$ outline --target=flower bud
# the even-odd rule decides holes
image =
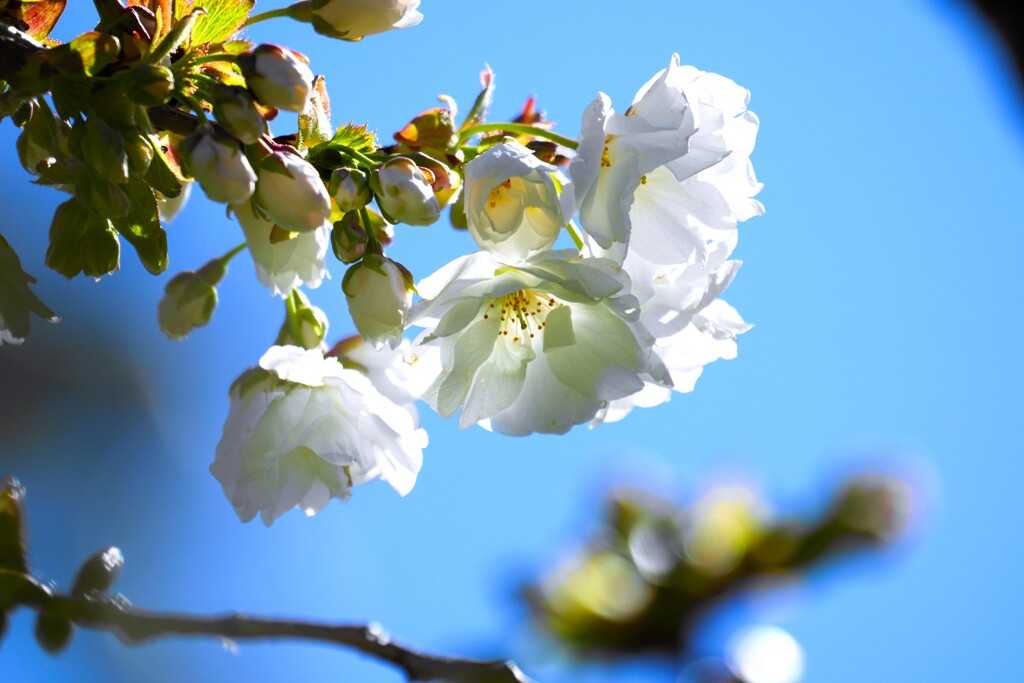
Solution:
[[[195,329],[204,326],[209,322],[218,303],[217,285],[226,273],[226,265],[222,259],[214,259],[198,271],[186,271],[178,274],[167,283],[164,296],[158,306],[158,322],[161,330],[171,339],[183,339]]]
[[[263,158],[259,165],[259,178],[256,184],[255,195],[256,203],[269,219],[288,231],[307,232],[321,227],[331,214],[330,197],[316,169],[299,155],[286,151],[277,151]]]
[[[412,225],[424,226],[432,224],[438,219],[440,212],[440,205],[432,190],[433,174],[428,174],[407,157],[395,157],[379,165],[372,174],[370,182],[379,204],[386,217],[392,222],[402,222]]]
[[[565,222],[563,218],[553,177],[556,168],[541,161],[527,148],[516,142],[507,142],[492,147],[466,165],[466,192],[465,205],[469,230],[478,245],[508,260],[514,261],[523,260],[552,246]]]
[[[253,195],[257,180],[256,174],[238,143],[234,139],[218,134],[209,127],[201,127],[191,134],[180,143],[178,149],[180,153],[183,169],[197,181],[211,200],[220,203],[240,203]]]
[[[142,135],[134,131],[129,131],[121,133],[125,143],[125,147],[129,163],[129,169],[132,174],[141,175],[145,174],[152,162],[154,154],[153,147],[147,139]]]
[[[311,4],[312,22],[314,28],[317,32],[331,37],[354,41],[360,40],[365,36],[381,33],[394,29],[411,27],[420,23],[423,17],[417,9],[421,0],[385,0],[373,2],[362,0],[313,0]]]
[[[75,577],[71,591],[72,595],[78,597],[103,595],[110,589],[120,574],[124,564],[124,559],[120,550],[115,547],[108,547],[96,552],[87,559],[80,568]]]
[[[420,152],[416,152],[408,155],[411,160],[421,169],[430,181],[431,187],[441,207],[447,206],[458,193],[461,188],[461,177],[459,173],[446,164],[427,154]]]
[[[320,348],[328,332],[329,324],[328,318],[322,309],[312,305],[300,288],[294,288],[291,293],[288,312],[275,343],[280,346],[297,346],[307,349],[316,349]]]
[[[364,228],[358,211],[352,211],[345,214],[341,220],[334,223],[331,235],[332,248],[336,257],[343,263],[350,264],[360,260],[365,253],[368,241],[368,236]]]
[[[372,192],[369,186],[369,177],[362,171],[357,169],[339,168],[333,172],[330,183],[330,193],[341,211],[346,212],[357,210],[366,206],[372,199]]]
[[[305,57],[291,50],[274,45],[265,44],[259,46],[239,59],[239,64],[248,86],[257,100],[266,105],[287,111],[298,112],[303,111],[311,93],[313,74],[309,68]]]
[[[353,321],[360,335],[377,349],[381,349],[385,341],[393,349],[400,343],[405,326],[406,316],[412,304],[413,277],[410,272],[398,263],[378,254],[371,253],[349,268],[343,280],[342,285]]]
[[[219,124],[223,127],[233,136],[245,144],[253,144],[270,131],[266,120],[256,107],[251,93],[244,88],[237,86],[228,86],[218,90],[213,100],[213,112]]]
[[[174,88],[174,78],[172,73],[168,68],[160,66],[147,64],[139,64],[131,68],[117,73],[112,79],[128,96],[135,103],[145,106],[157,106],[165,103],[169,100]]]
[[[38,614],[35,630],[35,636],[40,646],[49,654],[56,654],[63,650],[69,643],[74,631],[74,624],[66,617],[52,614],[44,609]]]

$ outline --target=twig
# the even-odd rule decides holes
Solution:
[[[258,618],[235,614],[219,617],[201,617],[153,612],[123,606],[109,601],[56,595],[44,601],[46,614],[66,617],[80,626],[113,633],[124,643],[134,645],[160,638],[179,636],[214,636],[232,640],[278,638],[287,638],[319,641],[350,648],[402,669],[410,681],[443,681],[453,683],[532,683],[511,661],[462,659],[424,654],[395,643],[380,625],[331,625],[307,622]]]

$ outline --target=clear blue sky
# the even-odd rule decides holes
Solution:
[[[710,366],[692,394],[595,431],[578,429],[566,437],[510,439],[448,423],[422,410],[432,441],[417,488],[404,500],[379,483],[309,519],[292,512],[268,528],[240,524],[207,469],[227,411],[227,386],[273,341],[282,308],[259,288],[243,255],[232,266],[215,320],[185,343],[167,342],[156,329],[155,308],[167,276],[149,278],[130,254],[110,279],[67,283],[41,265],[46,229],[60,194],[30,185],[13,154],[14,128],[1,125],[3,231],[64,323],[36,330],[28,344],[59,351],[86,389],[43,402],[50,411],[0,439],[1,464],[28,486],[36,569],[66,586],[78,562],[103,545],[118,544],[128,560],[119,588],[141,607],[313,617],[335,621],[379,620],[401,640],[430,650],[469,655],[510,655],[545,683],[674,680],[668,669],[567,670],[531,639],[512,596],[517,582],[550,567],[589,529],[602,492],[622,481],[651,480],[679,500],[720,476],[754,480],[780,511],[814,508],[842,473],[861,466],[909,471],[920,483],[922,509],[909,540],[882,558],[836,568],[783,598],[750,601],[715,630],[723,637],[746,620],[781,625],[800,641],[808,659],[807,682],[1005,680],[1009,657],[1024,648],[1020,422],[1022,270],[1009,258],[1024,247],[1019,201],[1024,183],[1024,130],[1009,75],[983,29],[955,4],[938,0],[836,2],[726,0],[714,3],[525,0],[501,3],[424,0],[421,26],[352,44],[336,43],[288,22],[260,24],[249,37],[300,48],[328,81],[336,121],[367,121],[386,137],[445,92],[468,108],[485,61],[498,73],[495,116],[512,115],[531,93],[566,135],[577,135],[581,111],[601,89],[621,105],[677,51],[684,62],[725,75],[748,87],[762,124],[754,160],[768,214],[743,225],[737,254],[746,264],[727,297],[756,328],[741,339],[739,359]],[[0,653],[0,680],[101,682],[212,680],[398,682],[402,676],[371,661],[317,645],[242,645],[235,655],[215,643],[168,642],[128,650],[106,635],[81,632],[62,656],[50,659],[33,644],[30,614],[15,616]],[[170,230],[172,272],[197,266],[237,243],[239,230],[199,194]],[[439,224],[431,229],[400,227],[393,255],[421,276],[470,247],[469,240]],[[312,298],[332,315],[335,338],[349,331],[336,273]],[[61,38],[89,11],[88,3],[71,3]],[[33,400],[31,389],[0,378],[3,393]],[[87,334],[95,347],[60,351],[72,334]],[[137,387],[127,397],[118,381]]]

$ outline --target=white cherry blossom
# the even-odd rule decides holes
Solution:
[[[282,241],[274,241],[275,223],[257,216],[248,201],[231,207],[244,232],[250,253],[255,264],[257,277],[275,295],[286,297],[293,288],[304,285],[310,288],[317,288],[327,275],[326,258],[330,240],[331,223],[327,220],[316,230],[300,233]]]
[[[652,338],[638,321],[636,299],[629,294],[629,278],[609,259],[583,258],[571,250],[542,252],[514,266],[501,263],[485,251],[459,258],[417,285],[424,299],[410,313],[410,323],[428,329],[422,344],[440,348],[442,371],[423,398],[445,418],[461,410],[459,425],[464,428],[477,423],[504,434],[565,433],[573,426],[593,419],[608,401],[632,395],[643,388],[645,380],[670,383],[666,369],[651,351]]]
[[[334,498],[347,499],[353,486],[378,478],[386,481],[402,496],[412,489],[422,463],[422,450],[427,444],[426,432],[418,428],[414,409],[394,402],[376,389],[369,378],[355,369],[347,369],[335,358],[325,358],[319,350],[307,350],[292,346],[274,346],[260,359],[260,368],[244,374],[231,389],[231,409],[211,469],[243,522],[260,515],[267,526],[283,513],[296,506],[312,516]]]

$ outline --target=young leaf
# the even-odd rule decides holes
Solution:
[[[494,80],[494,73],[489,66],[485,65],[485,69],[480,74],[481,85],[483,89],[475,101],[473,106],[459,130],[461,132],[484,122],[487,113],[493,98]]]
[[[186,15],[195,7],[201,7],[207,11],[208,15],[199,21],[192,35],[191,45],[201,45],[205,43],[221,43],[226,41],[239,31],[251,12],[255,4],[255,0],[203,0],[199,2],[192,0],[183,0],[177,3],[176,12],[176,20]]]
[[[375,132],[367,130],[368,124],[358,125],[351,122],[339,128],[331,140],[332,143],[346,146],[358,152],[371,153],[377,149],[376,138]]]
[[[96,31],[90,31],[80,35],[67,44],[56,47],[49,53],[49,63],[55,67],[71,69],[78,68],[88,76],[94,76],[118,57],[120,49],[119,41],[113,36]]]
[[[49,35],[66,7],[67,0],[23,0],[3,3],[0,13],[0,17],[13,19],[16,24],[20,23],[25,33],[37,40],[42,40]]]

